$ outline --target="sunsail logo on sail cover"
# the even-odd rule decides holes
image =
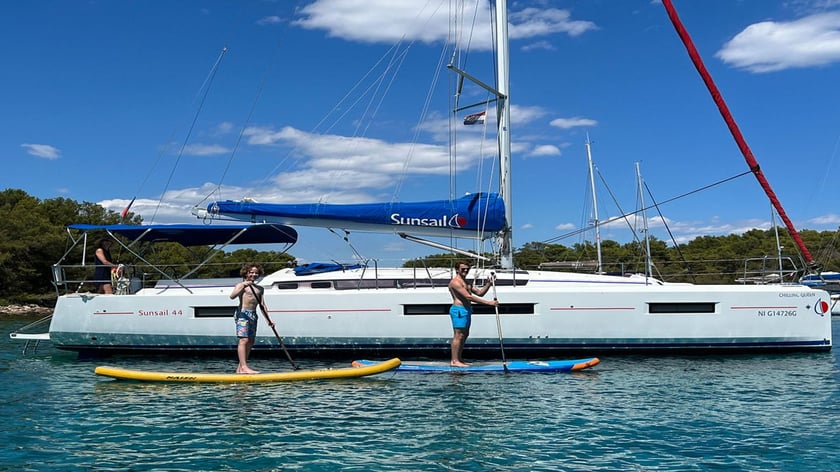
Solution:
[[[458,214],[450,215],[452,216],[443,215],[437,218],[404,217],[398,213],[393,213],[390,217],[392,224],[397,225],[422,226],[440,227],[461,228],[467,225],[467,219]]]

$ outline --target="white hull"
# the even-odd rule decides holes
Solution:
[[[565,352],[655,351],[826,350],[831,348],[831,317],[828,292],[797,285],[768,285],[764,286],[663,284],[640,277],[599,276],[556,272],[516,272],[517,286],[513,285],[510,271],[496,274],[504,348],[509,357]],[[447,312],[451,299],[446,286],[452,275],[448,269],[425,271],[410,269],[372,269],[299,276],[287,268],[262,279],[270,314],[287,348],[298,354],[325,355],[352,352],[357,355],[390,353],[413,354],[446,353],[453,332]],[[50,327],[50,339],[57,348],[81,351],[235,351],[236,341],[232,314],[236,302],[229,297],[235,278],[200,286],[198,281],[184,282],[192,293],[177,285],[158,284],[129,295],[72,294],[59,297]],[[466,348],[470,356],[498,355],[500,343],[494,311],[480,311],[477,306]],[[278,349],[277,339],[261,318],[256,349]],[[395,288],[395,279],[406,285],[415,280],[435,287]],[[377,282],[394,288],[335,289],[343,283],[345,287],[372,286]],[[477,278],[482,281],[490,272],[479,271]]]

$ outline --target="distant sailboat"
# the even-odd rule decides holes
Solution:
[[[600,219],[599,219],[597,195],[596,191],[594,171],[591,149],[591,144],[588,133],[585,145],[586,149],[588,168],[589,181],[592,200],[593,225],[595,234],[595,242],[597,257],[596,273],[603,273],[603,264],[601,248]]]

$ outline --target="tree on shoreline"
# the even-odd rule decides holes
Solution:
[[[120,214],[90,202],[78,202],[65,198],[40,200],[19,189],[0,190],[0,304],[29,303],[51,304],[55,297],[55,288],[52,283],[52,267],[68,250],[66,225],[79,223],[98,225],[120,223]],[[741,235],[703,236],[678,246],[668,246],[664,241],[650,238],[651,258],[655,269],[654,277],[673,282],[714,283],[732,283],[744,275],[746,258],[762,258],[773,261],[777,254],[776,231],[753,229]],[[568,246],[530,241],[514,252],[516,267],[527,270],[555,266],[585,266],[584,262],[594,260],[595,248],[592,243],[580,243]],[[643,273],[647,263],[644,246],[639,242],[620,243],[608,240],[602,242],[603,271],[611,273]],[[258,260],[269,265],[268,269],[278,269],[294,261],[292,254],[250,249],[221,253],[200,275],[220,277],[228,275],[228,268],[249,260]],[[805,242],[815,253],[824,270],[840,271],[840,252],[837,248],[837,232],[805,230],[799,232]],[[191,255],[176,243],[167,243],[159,254],[163,263],[177,265],[192,262]],[[449,254],[438,254],[407,262],[405,265],[447,267],[462,257]],[[779,230],[783,248],[795,247],[786,231]],[[129,212],[125,224],[143,224],[140,216]],[[803,264],[796,254],[791,257],[801,269]]]

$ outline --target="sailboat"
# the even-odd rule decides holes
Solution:
[[[497,53],[496,85],[491,87],[451,64],[448,68],[462,81],[470,81],[488,90],[494,98],[500,169],[498,193],[479,192],[455,199],[424,202],[345,205],[315,203],[294,205],[232,200],[216,201],[194,210],[195,215],[212,224],[195,225],[199,232],[223,221],[238,221],[239,227],[269,227],[293,244],[296,225],[385,232],[414,241],[433,243],[424,237],[461,237],[496,241],[494,260],[478,264],[468,277],[479,282],[494,276],[500,308],[497,314],[489,307],[476,306],[466,352],[471,357],[498,357],[502,332],[508,357],[556,356],[562,353],[684,352],[825,351],[832,347],[829,293],[803,285],[700,285],[669,283],[641,275],[621,276],[518,269],[514,267],[510,170],[511,156],[507,4],[500,0],[495,2]],[[448,311],[451,300],[447,285],[454,274],[450,267],[413,268],[328,264],[316,270],[288,267],[266,275],[259,282],[265,289],[266,303],[288,350],[298,355],[385,355],[446,357],[452,332]],[[234,351],[236,346],[232,317],[235,303],[228,296],[237,279],[160,278],[151,286],[129,284],[126,292],[110,295],[72,293],[59,297],[47,336],[57,348],[85,352],[135,352]],[[258,333],[255,350],[278,349],[273,334],[263,326]],[[98,228],[116,235],[153,239],[152,232],[167,228],[149,228],[149,233],[127,235],[126,228]]]

